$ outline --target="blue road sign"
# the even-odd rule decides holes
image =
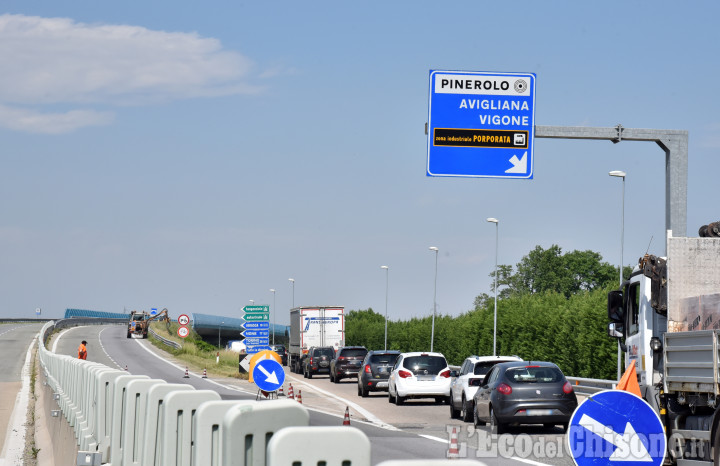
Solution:
[[[262,390],[268,392],[272,392],[277,390],[283,385],[285,378],[285,373],[282,366],[275,359],[266,359],[256,362],[252,374],[254,383]]]
[[[431,70],[429,96],[427,176],[445,176],[531,179],[533,175],[534,109],[536,76],[532,73],[499,73]]]
[[[269,345],[269,338],[267,337],[255,337],[251,338],[246,338],[242,341],[244,341],[246,345],[256,346],[261,345]]]
[[[256,321],[252,322],[244,322],[242,325],[244,329],[269,329],[270,325],[269,322],[265,321]]]
[[[659,417],[649,404],[634,394],[620,390],[609,390],[594,394],[586,399],[576,410],[571,417],[567,436],[569,449],[577,466],[632,466],[641,464],[645,466],[662,466],[666,452],[666,439],[664,429]]]
[[[245,337],[269,337],[269,331],[267,330],[246,330],[242,332],[241,331],[241,335]]]
[[[246,352],[249,354],[253,354],[266,350],[271,350],[270,346],[264,345],[249,345],[247,346],[246,347]]]

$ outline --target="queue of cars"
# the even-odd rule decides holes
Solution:
[[[342,347],[336,351],[333,347],[311,347],[302,362],[303,374],[307,379],[316,374],[328,374],[331,381],[336,383],[345,378],[357,378],[358,396],[367,397],[371,391],[388,391],[388,402],[401,405],[408,399],[431,398],[438,404],[448,402],[451,417],[474,423],[476,427],[489,423],[491,432],[501,434],[511,425],[542,424],[546,427],[560,426],[566,432],[571,415],[578,404],[573,388],[557,365],[550,362],[525,361],[518,356],[469,356],[458,370],[451,370],[443,354],[435,352],[402,352],[389,350],[368,351],[364,346]]]

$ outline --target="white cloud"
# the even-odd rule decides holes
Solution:
[[[114,119],[114,114],[110,112],[99,112],[91,110],[73,110],[63,113],[43,113],[33,110],[9,107],[0,104],[0,126],[14,130],[34,133],[49,134],[59,134],[71,132],[79,128],[90,126],[100,126],[110,124]]]
[[[155,31],[136,26],[120,25],[85,24],[64,18],[47,18],[6,14],[0,16],[0,62],[3,70],[0,74],[0,104],[11,105],[36,106],[61,103],[87,106],[88,104],[135,105],[189,98],[228,95],[259,92],[262,88],[247,81],[253,63],[237,52],[224,50],[217,39],[200,37],[197,33],[186,33]],[[36,110],[15,110],[25,114],[25,124],[9,126],[7,116],[15,111],[7,106],[0,110],[0,124],[6,127],[31,131],[33,120],[42,127],[51,119],[64,124],[65,131],[82,126],[83,119],[89,124],[98,113],[86,110],[74,110],[64,114],[49,114]],[[100,119],[107,122],[107,113]]]

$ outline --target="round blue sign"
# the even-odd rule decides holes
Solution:
[[[285,378],[285,373],[282,366],[275,359],[265,359],[257,362],[254,367],[252,375],[254,382],[258,387],[260,389],[267,392],[272,392],[277,390],[283,385]]]
[[[589,396],[576,410],[571,417],[567,437],[570,452],[577,466],[640,466],[661,466],[665,458],[667,443],[663,426],[659,417],[650,405],[641,398],[631,393],[620,390],[608,390]]]

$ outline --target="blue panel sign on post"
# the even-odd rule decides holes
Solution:
[[[269,322],[265,321],[260,321],[258,322],[244,322],[242,325],[244,329],[269,329]]]
[[[646,401],[631,393],[620,390],[609,390],[594,394],[586,399],[576,410],[571,417],[567,436],[569,449],[577,466],[629,466],[634,465],[661,466],[664,461],[667,445],[664,428],[658,415]]]
[[[427,157],[426,176],[446,176],[532,179],[533,174],[534,105],[536,76],[532,73],[500,73],[430,70],[430,76]]]
[[[264,359],[257,362],[254,367],[252,376],[255,383],[258,387],[260,389],[267,392],[273,392],[277,390],[283,385],[285,378],[285,373],[282,366],[275,359]]]

